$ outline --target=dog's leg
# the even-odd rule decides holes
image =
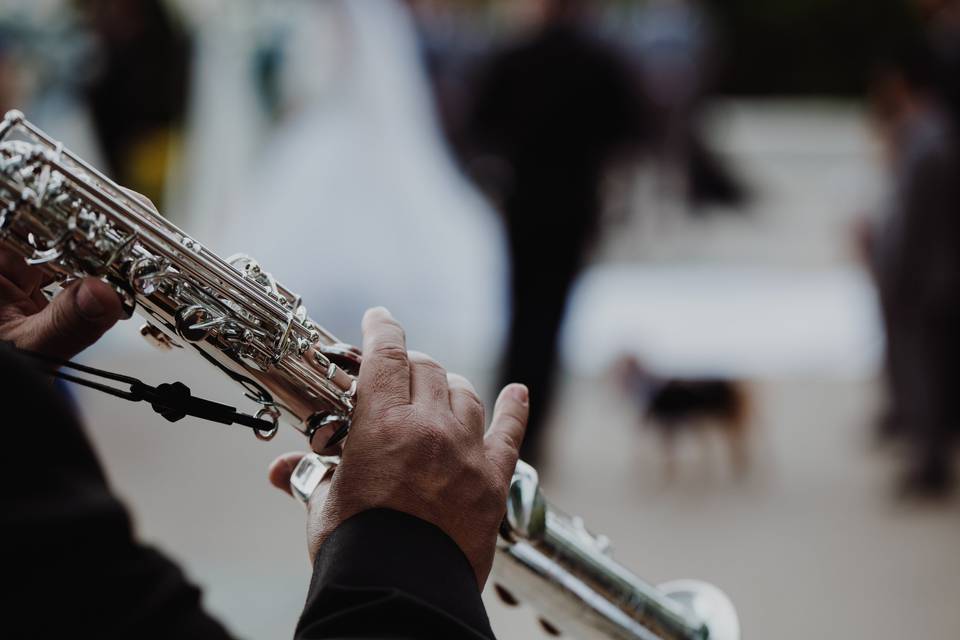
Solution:
[[[661,451],[663,459],[663,480],[665,485],[670,484],[675,480],[677,467],[676,454],[676,439],[675,435],[676,425],[672,423],[663,423],[656,426],[659,432],[661,444]]]
[[[749,424],[751,420],[751,415],[748,395],[745,387],[739,384],[736,390],[736,399],[733,412],[729,417],[726,433],[730,454],[732,467],[735,478],[739,480],[745,478],[749,471],[750,464],[749,453]]]
[[[716,468],[717,464],[716,445],[713,431],[717,430],[716,420],[708,416],[697,416],[690,419],[689,429],[694,432],[699,443],[701,457],[700,464],[700,474],[703,481],[709,485],[711,478],[716,477]]]

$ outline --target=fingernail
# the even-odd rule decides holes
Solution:
[[[95,294],[91,292],[88,284],[81,284],[77,292],[76,297],[77,305],[81,315],[90,320],[96,320],[101,318],[104,314],[106,310],[104,305]]]
[[[527,387],[523,385],[516,385],[512,387],[511,393],[513,398],[517,401],[524,405],[528,404],[529,397],[529,393]]]

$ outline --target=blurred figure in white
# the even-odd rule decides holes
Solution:
[[[314,318],[344,340],[359,341],[358,321],[366,307],[383,304],[406,324],[411,347],[431,352],[453,368],[481,373],[492,367],[498,354],[505,313],[503,238],[497,219],[453,168],[439,134],[408,15],[401,4],[385,0],[365,2],[285,3],[279,85],[279,107],[266,116],[252,107],[253,91],[243,88],[245,71],[228,55],[230,36],[201,37],[194,125],[198,138],[190,175],[195,193],[188,200],[189,227],[220,253],[248,252],[285,284],[302,295]],[[248,100],[231,124],[221,121],[230,114],[202,104]],[[196,172],[220,182],[207,193]],[[215,61],[227,66],[228,80],[218,79]],[[271,116],[278,120],[272,131],[264,126]],[[207,20],[213,30],[224,28],[222,22]],[[221,91],[203,84],[221,81]],[[232,177],[223,178],[224,164]]]

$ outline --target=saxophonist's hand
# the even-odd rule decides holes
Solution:
[[[27,265],[23,258],[9,250],[0,247],[0,340],[13,342],[17,347],[69,360],[97,340],[124,315],[119,298],[109,286],[96,278],[86,278],[72,284],[49,302],[40,290],[49,283],[41,269]],[[141,194],[121,187],[126,194],[157,213],[156,208],[150,200]]]
[[[22,257],[6,249],[0,249],[0,340],[11,341],[18,347],[66,359],[71,358],[95,341],[122,316],[121,304],[117,296],[109,286],[94,277],[74,283],[48,302],[40,289],[47,284],[44,272],[27,264]]]
[[[484,434],[484,408],[471,384],[461,376],[447,373],[439,364],[423,354],[407,352],[403,329],[384,308],[368,310],[363,320],[364,356],[359,376],[360,391],[349,438],[342,453],[342,460],[329,482],[322,482],[309,502],[308,543],[311,559],[327,536],[345,519],[370,508],[386,507],[414,515],[439,527],[458,544],[471,564],[482,589],[492,566],[498,528],[505,512],[507,494],[526,425],[528,407],[527,388],[518,384],[507,385],[499,395],[490,427]],[[270,467],[270,482],[288,492],[291,472],[304,453],[282,455]]]

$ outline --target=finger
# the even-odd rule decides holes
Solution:
[[[482,435],[484,427],[484,407],[472,383],[464,377],[458,374],[450,373],[447,377],[447,384],[449,391],[449,402],[454,415],[460,423],[476,434]]]
[[[23,257],[7,249],[0,248],[0,272],[12,283],[28,297],[39,287],[44,277],[42,269],[28,265]]]
[[[518,459],[519,450],[525,432],[529,409],[528,389],[522,384],[510,384],[502,390],[497,400],[491,425],[485,436],[485,443],[488,455],[500,472],[504,481],[508,483],[512,476]]]
[[[10,280],[0,273],[0,317],[5,322],[15,319],[22,316],[29,316],[37,312],[40,307],[37,306],[31,296],[26,295],[21,287]]]
[[[410,403],[410,367],[406,348],[404,331],[401,326],[386,309],[379,307],[368,310],[365,314],[362,322],[364,359],[359,372],[359,387],[364,390],[360,401],[373,398],[379,404],[397,405]]]
[[[307,454],[304,452],[289,452],[278,457],[270,464],[268,472],[268,477],[271,484],[275,487],[283,491],[292,497],[292,493],[290,487],[290,479],[295,468],[299,461]]]
[[[282,455],[275,459],[271,464],[268,471],[268,477],[271,484],[275,487],[294,497],[291,487],[291,479],[297,466],[307,453],[303,452],[291,452]],[[329,466],[318,484],[313,490],[306,505],[308,511],[322,506],[329,491],[336,466]]]
[[[48,304],[48,299],[41,288],[38,288],[31,293],[30,296],[31,301],[33,302],[37,310],[41,310],[45,308]]]
[[[69,359],[94,342],[123,315],[121,304],[117,295],[108,285],[95,278],[87,278],[61,292],[41,311],[25,320],[22,324],[16,341],[19,346],[62,358]]]
[[[440,406],[444,409],[449,407],[449,393],[447,383],[447,371],[435,360],[423,353],[411,350],[408,355],[410,363],[411,401],[417,404],[423,404],[430,407]]]

